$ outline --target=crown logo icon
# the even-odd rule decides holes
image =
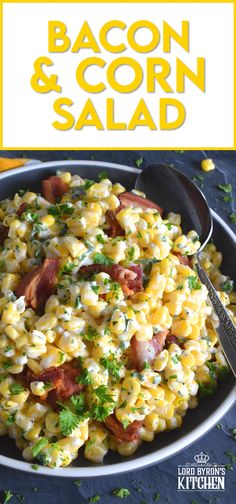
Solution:
[[[199,464],[204,464],[208,462],[206,461],[208,461],[210,457],[206,454],[203,452],[201,452],[201,453],[194,456],[194,460]]]

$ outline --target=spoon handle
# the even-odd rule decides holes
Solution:
[[[206,285],[211,303],[218,317],[219,321],[219,326],[217,330],[220,342],[228,362],[236,378],[236,327],[228,314],[226,309],[220,300],[215,289],[212,284],[199,262],[197,256],[196,258],[195,267],[197,271],[199,277],[202,283]]]

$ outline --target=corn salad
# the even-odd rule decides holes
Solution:
[[[131,205],[121,206],[119,197],[126,189],[119,183],[112,183],[103,171],[96,182],[65,172],[57,172],[56,176],[67,186],[66,192],[53,204],[40,194],[22,190],[0,203],[0,217],[5,233],[0,252],[0,307],[1,311],[0,334],[0,433],[14,439],[25,460],[38,462],[53,467],[67,466],[80,455],[79,449],[83,446],[85,458],[95,463],[101,463],[110,448],[125,456],[131,456],[143,441],[151,442],[156,434],[180,427],[188,408],[196,408],[201,396],[214,392],[218,381],[229,370],[217,338],[217,321],[208,302],[206,286],[202,285],[191,265],[191,257],[200,247],[199,237],[193,229],[184,235],[181,228],[181,216],[172,212],[163,218],[157,209]],[[41,264],[46,258],[59,260],[56,284],[42,310],[32,308],[25,295],[18,297],[15,293],[22,279]],[[236,322],[236,294],[231,280],[220,272],[222,256],[213,244],[208,244],[201,254],[202,265],[209,275],[232,318]],[[82,389],[63,400],[48,401],[51,393],[57,389],[54,381],[42,379],[49,369],[67,369],[71,362],[75,370],[75,383]],[[115,281],[111,273],[113,265],[119,265],[122,271],[134,272],[138,264],[142,271],[143,288],[130,290],[128,295],[122,287],[122,282]],[[112,212],[120,232],[115,236],[111,236],[107,212]],[[100,265],[92,274],[86,274],[90,265]]]

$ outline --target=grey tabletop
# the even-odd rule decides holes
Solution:
[[[70,503],[83,504],[96,501],[100,504],[114,504],[120,502],[120,498],[116,497],[113,492],[118,488],[126,488],[130,494],[121,501],[130,504],[178,503],[185,504],[228,504],[235,502],[236,484],[235,474],[236,452],[236,428],[236,406],[234,406],[214,428],[190,447],[165,461],[154,466],[130,473],[118,476],[76,480],[35,475],[30,475],[0,466],[0,504],[4,503],[6,491],[10,490],[13,495],[9,502],[13,504],[20,502],[27,504],[65,504]],[[142,168],[155,161],[171,163],[191,177],[203,190],[211,207],[218,212],[236,233],[236,151],[83,151],[0,151],[0,156],[36,158],[41,160],[78,159],[93,159],[126,164]],[[226,468],[225,485],[225,492],[212,491],[208,490],[178,492],[177,487],[177,477],[178,467],[194,461],[194,456],[202,451],[207,453],[212,463],[224,464]],[[212,158],[216,164],[216,170],[208,173],[201,172],[200,165],[203,158]],[[219,184],[231,184],[232,189],[229,194],[218,188]],[[224,201],[231,199],[224,196],[232,196],[232,200]]]

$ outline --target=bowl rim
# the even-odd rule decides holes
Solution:
[[[167,446],[154,451],[150,454],[141,456],[135,459],[126,460],[118,463],[98,466],[78,467],[72,466],[54,469],[42,466],[38,466],[38,470],[32,469],[32,463],[23,461],[0,455],[0,465],[36,475],[41,475],[57,477],[85,478],[98,477],[119,474],[140,469],[163,461],[175,455],[192,444],[208,432],[228,411],[234,404],[236,397],[236,384],[219,407],[205,420],[198,426],[185,436]],[[110,168],[137,173],[137,174],[142,170],[127,165],[123,165],[116,163],[98,161],[82,160],[63,160],[61,161],[40,162],[33,164],[29,164],[27,169],[34,170],[53,167],[68,166],[97,166],[101,168]],[[211,209],[212,216],[225,230],[236,246],[236,236],[229,226],[215,211]],[[22,167],[0,173],[0,179],[8,178],[15,174],[24,173],[27,166],[27,164]]]

